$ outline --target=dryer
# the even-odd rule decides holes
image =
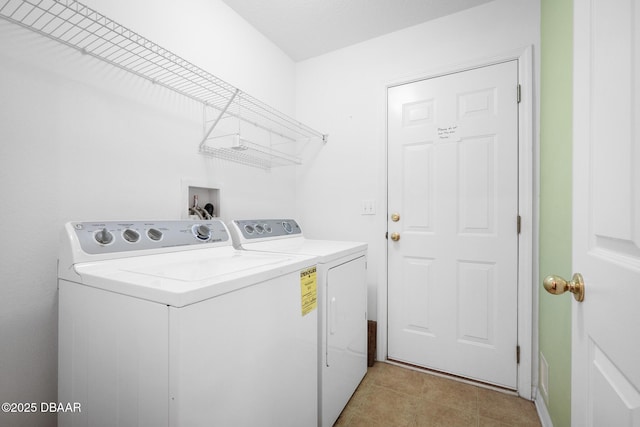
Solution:
[[[240,426],[317,426],[317,315],[314,276],[316,256],[239,251],[234,249],[226,226],[216,219],[205,222],[181,221],[131,221],[73,222],[66,224],[62,235],[59,262],[59,402],[79,403],[81,412],[59,414],[59,426],[141,426],[155,427]]]
[[[332,427],[367,371],[367,312],[366,263],[367,243],[306,239],[297,221],[290,219],[259,219],[255,220],[234,220],[228,224],[236,248],[254,252],[308,255],[317,257],[317,270],[319,321],[318,327],[319,347],[318,359],[320,363],[318,372],[319,382],[319,427]]]

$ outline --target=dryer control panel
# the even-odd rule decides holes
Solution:
[[[90,254],[100,254],[189,246],[210,243],[230,242],[230,238],[227,228],[221,220],[196,221],[178,220],[180,221],[141,221],[71,222],[70,224],[83,252]]]
[[[296,221],[292,219],[258,219],[256,220],[233,220],[233,226],[240,232],[244,238],[249,240],[262,239],[270,237],[297,236],[302,236],[302,230]]]

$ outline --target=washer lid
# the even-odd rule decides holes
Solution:
[[[316,264],[316,258],[311,256],[238,251],[229,246],[171,253],[166,253],[76,264],[73,269],[79,275],[81,284],[177,307],[181,307],[278,277],[293,272],[297,272]]]

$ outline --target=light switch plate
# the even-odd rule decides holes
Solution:
[[[374,200],[362,200],[361,215],[375,215],[376,213],[376,201]]]

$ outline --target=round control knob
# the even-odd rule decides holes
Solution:
[[[155,241],[159,241],[162,239],[163,235],[163,234],[160,230],[153,228],[152,228],[147,231],[147,235],[151,240]]]
[[[255,228],[255,230],[258,234],[262,234],[264,233],[264,229],[262,225],[258,224],[256,224],[254,228]]]
[[[140,234],[136,231],[131,229],[127,229],[123,231],[123,237],[127,242],[134,243],[140,240]]]
[[[272,232],[272,229],[270,225],[265,223],[263,226],[265,232],[270,233]]]
[[[195,237],[199,239],[204,241],[208,240],[211,236],[211,231],[208,226],[204,225],[196,225],[193,230],[194,232]]]
[[[292,225],[288,222],[284,221],[283,223],[282,221],[282,225],[286,233],[291,234],[293,230]]]
[[[254,232],[254,227],[250,225],[246,225],[245,224],[244,229],[247,234],[253,234]]]
[[[114,238],[112,233],[110,232],[105,228],[103,228],[103,229],[95,233],[94,237],[96,241],[100,244],[105,245],[112,243],[113,239]]]

